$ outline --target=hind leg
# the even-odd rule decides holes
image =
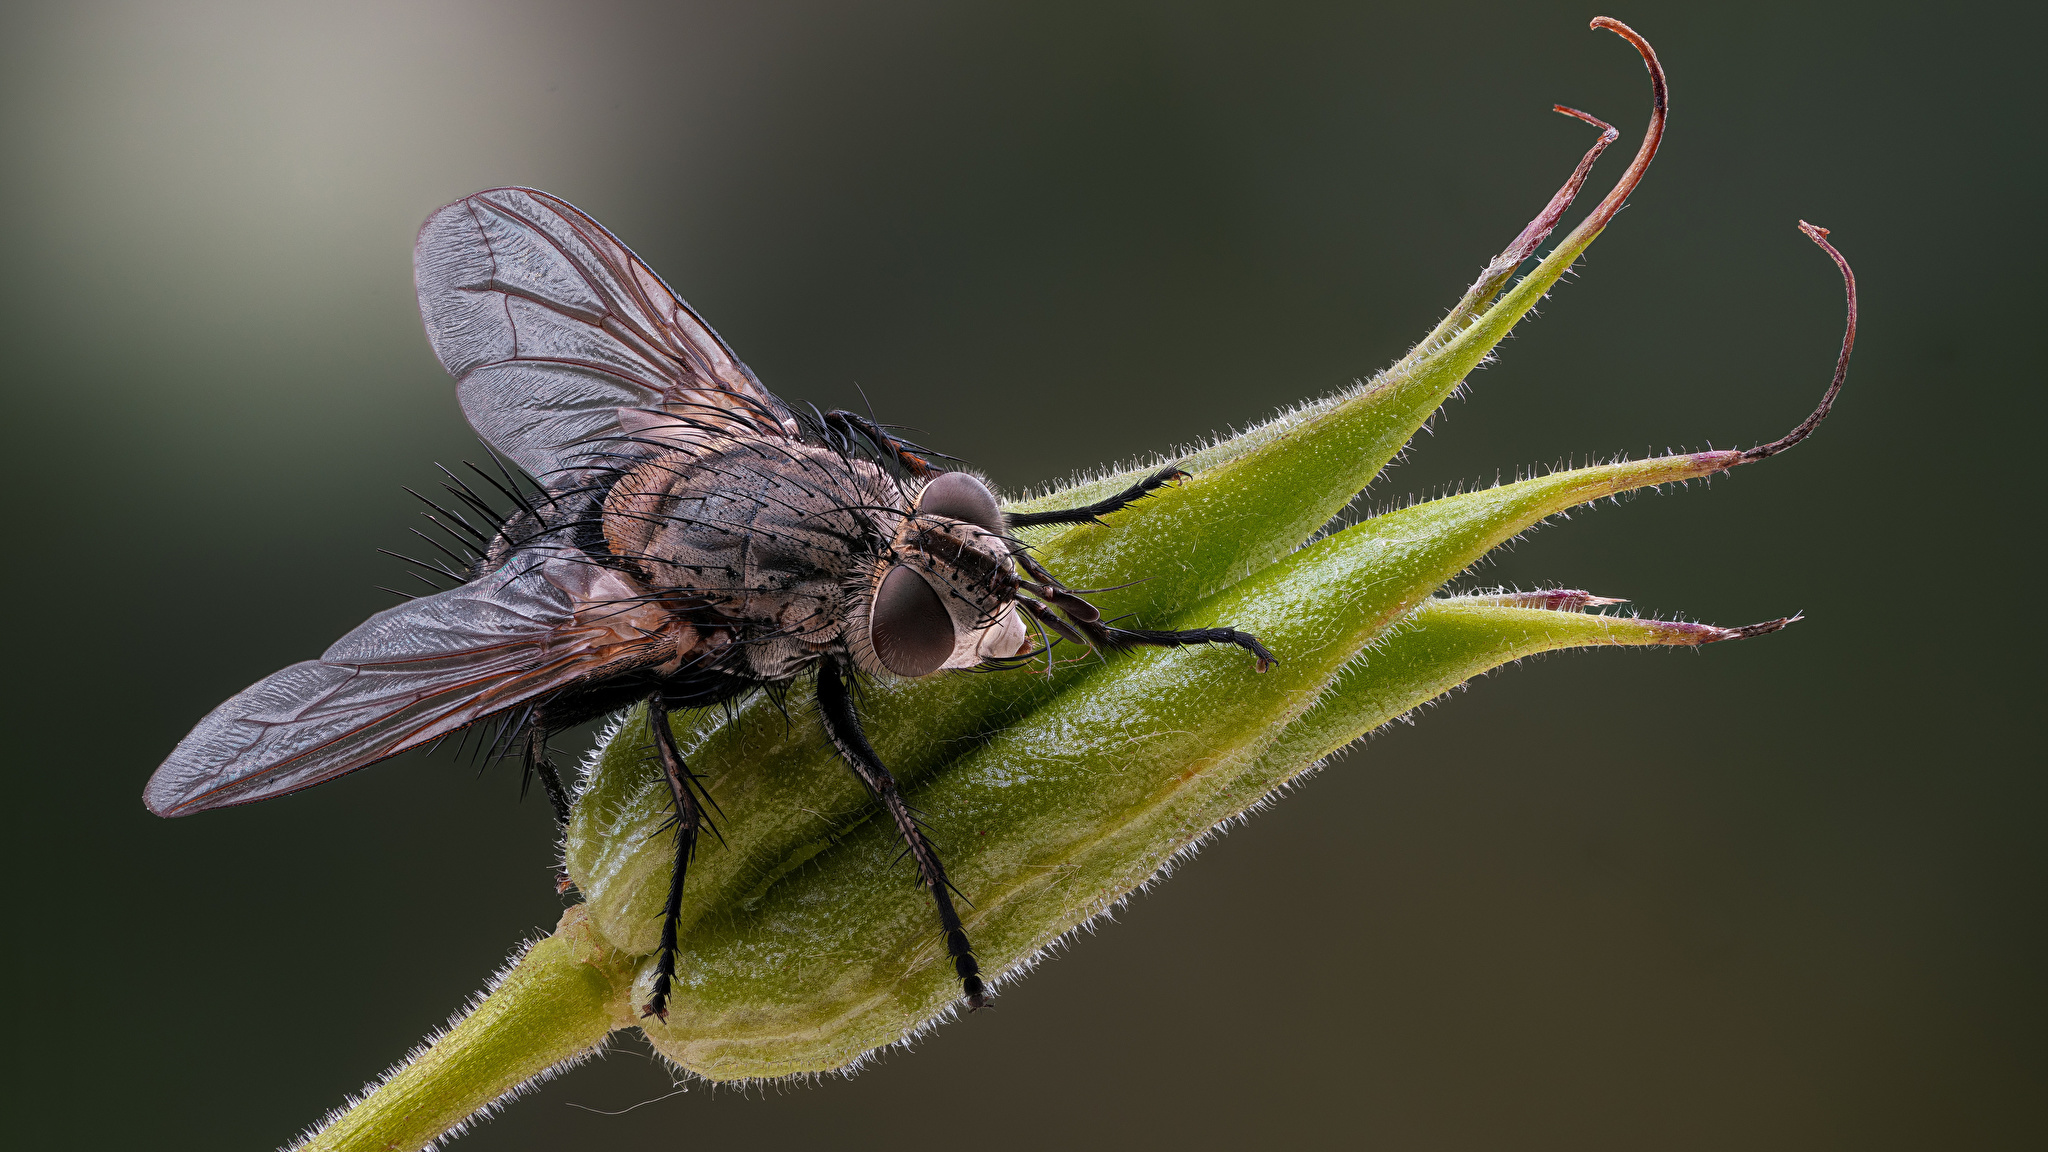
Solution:
[[[700,833],[707,824],[696,794],[699,785],[686,766],[669,725],[669,711],[658,694],[647,701],[647,717],[655,753],[671,793],[675,814],[669,825],[675,830],[675,857],[665,908],[655,978],[648,1003],[642,1006],[642,1017],[655,1016],[665,1021],[676,963],[681,899],[688,866]]]
[[[524,782],[539,779],[553,811],[559,831],[566,831],[571,815],[571,799],[557,769],[548,755],[546,731],[536,722],[529,728],[524,741]],[[557,894],[567,893],[573,885],[564,867],[558,867],[555,875]]]

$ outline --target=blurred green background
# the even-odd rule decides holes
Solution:
[[[1631,22],[1660,48],[1674,86],[1671,134],[1644,187],[1583,265],[1368,502],[1608,453],[1759,443],[1795,423],[1824,385],[1840,336],[1839,281],[1793,222],[1829,225],[1863,281],[1863,340],[1838,414],[1800,451],[1712,484],[1624,502],[1537,533],[1467,582],[1572,585],[1728,625],[1806,610],[1789,633],[1703,651],[1581,653],[1502,672],[1341,760],[979,1014],[845,1082],[678,1094],[637,1041],[516,1103],[459,1147],[1231,1147],[1859,1149],[2042,1147],[2045,797],[2035,724],[2037,470],[2041,148],[2034,6],[1469,4],[8,4],[0,16],[0,183],[10,491],[12,825],[18,842],[7,1121],[20,1146],[269,1148],[334,1106],[457,1008],[520,937],[553,926],[549,811],[507,768],[413,755],[294,798],[167,823],[137,801],[147,773],[215,703],[385,606],[414,508],[399,488],[477,451],[415,316],[409,246],[433,207],[491,184],[535,184],[578,203],[639,249],[784,396],[874,407],[1016,488],[1260,417],[1394,360],[1543,201],[1591,138],[1549,104],[1582,106],[1624,128],[1596,187],[1634,150],[1648,101],[1634,53],[1584,22],[1602,11]]]

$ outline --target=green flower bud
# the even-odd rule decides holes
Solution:
[[[1640,49],[1653,79],[1653,119],[1629,171],[1586,220],[1518,282],[1510,279],[1554,227],[1614,130],[1578,112],[1603,135],[1552,200],[1417,348],[1374,379],[1214,445],[1015,503],[1013,511],[1085,503],[1171,461],[1190,477],[1092,525],[1024,533],[1042,562],[1072,586],[1126,585],[1093,597],[1106,616],[1133,614],[1151,628],[1233,625],[1257,634],[1281,661],[1262,675],[1247,660],[1210,649],[1148,650],[1053,662],[1036,674],[953,675],[866,684],[861,706],[869,736],[923,818],[960,894],[966,928],[995,986],[1030,969],[1056,942],[1168,871],[1175,860],[1357,738],[1487,671],[1536,652],[1577,647],[1704,644],[1776,631],[1787,619],[1734,630],[1584,612],[1619,602],[1568,591],[1445,596],[1440,591],[1494,547],[1563,511],[1620,492],[1711,475],[1779,452],[1810,434],[1840,389],[1854,332],[1854,300],[1835,382],[1806,424],[1768,446],[1584,467],[1409,506],[1318,538],[1604,229],[1648,167],[1663,133],[1664,81],[1653,52],[1630,29],[1600,20]],[[783,697],[671,718],[678,744],[715,805],[717,835],[701,838],[683,890],[675,987],[666,1020],[642,1020],[674,854],[670,789],[652,760],[645,710],[628,713],[606,735],[587,767],[565,842],[565,868],[585,898],[554,936],[529,948],[461,1022],[310,1139],[306,1148],[417,1147],[530,1081],[592,1052],[613,1029],[639,1025],[658,1052],[711,1080],[761,1079],[841,1069],[952,1014],[959,992],[928,898],[898,859],[899,836],[825,740],[802,682]],[[1823,230],[1801,226],[1840,263]]]

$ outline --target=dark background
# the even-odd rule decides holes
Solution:
[[[1582,514],[1507,551],[1480,579],[1579,586],[1726,625],[1806,610],[1789,633],[1703,651],[1564,655],[1502,673],[1343,760],[977,1016],[846,1081],[662,1097],[671,1084],[636,1040],[513,1106],[461,1148],[1347,1146],[1423,1149],[2020,1148],[2044,1140],[2043,762],[2034,739],[2040,225],[2036,18],[2013,9],[1855,4],[1065,5],[121,4],[8,5],[0,19],[9,551],[10,790],[16,855],[7,1124],[35,1146],[264,1148],[286,1140],[445,1019],[522,936],[553,926],[548,810],[505,770],[412,756],[293,799],[166,823],[137,802],[147,773],[209,707],[385,606],[413,508],[398,487],[476,450],[415,316],[409,245],[430,209],[483,186],[523,182],[567,196],[627,238],[787,397],[873,405],[1016,487],[1260,417],[1395,359],[1537,208],[1590,140],[1552,101],[1591,109],[1626,132],[1594,181],[1603,189],[1635,146],[1648,102],[1636,56],[1584,22],[1606,10],[1652,38],[1673,79],[1671,135],[1633,206],[1373,500],[1595,454],[1758,443],[1795,423],[1823,386],[1840,334],[1839,282],[1793,222],[1827,224],[1862,276],[1864,337],[1838,414],[1799,452],[1718,481]]]

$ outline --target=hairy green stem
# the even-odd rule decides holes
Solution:
[[[589,928],[581,905],[567,911],[555,934],[529,946],[458,1022],[410,1056],[402,1065],[297,1145],[298,1152],[381,1152],[422,1148],[533,1084],[593,1054],[608,1033],[629,1019],[624,995],[630,980],[631,960],[604,945]]]

